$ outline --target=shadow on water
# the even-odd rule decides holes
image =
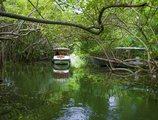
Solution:
[[[1,70],[0,75],[1,79],[5,80],[0,85],[0,120],[19,120],[84,120],[158,120],[158,113],[157,115],[158,108],[158,98],[157,87],[158,83],[156,79],[154,80],[147,76],[139,76],[136,80],[134,76],[129,76],[123,77],[114,75],[110,73],[92,73],[89,69],[83,68],[72,68],[72,73],[68,79],[54,79],[52,70],[49,64],[20,65],[7,65]]]

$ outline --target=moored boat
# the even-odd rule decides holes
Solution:
[[[147,62],[141,60],[139,56],[135,56],[135,58],[128,58],[124,60],[120,60],[120,59],[116,57],[112,58],[109,57],[108,59],[97,57],[91,57],[91,59],[92,63],[101,67],[117,68],[135,68],[139,67],[143,68],[147,68],[148,64],[147,66]],[[130,52],[131,51],[143,51],[147,50],[145,48],[133,47],[117,47],[113,50],[117,50],[116,55],[116,56],[120,57],[118,56],[124,54],[123,53],[123,52],[124,51],[128,51],[128,55]],[[118,50],[121,51],[120,50],[124,50],[122,51],[121,52],[123,54],[120,54],[118,55]],[[128,57],[127,55],[126,57]]]
[[[92,57],[91,60],[92,63],[101,67],[106,67],[121,68],[133,68],[140,67],[144,68],[147,67],[147,63],[146,62],[142,62],[136,59],[135,60],[127,61],[121,61],[115,60],[107,59],[96,57]]]
[[[67,48],[56,48],[52,51],[54,51],[54,55],[52,59],[52,64],[53,68],[52,66],[53,70],[54,78],[60,79],[61,78],[67,78],[69,77],[70,67],[70,60],[69,49]]]

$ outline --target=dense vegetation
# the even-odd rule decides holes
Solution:
[[[52,56],[52,48],[58,46],[66,46],[81,52],[77,54],[102,55],[106,56],[108,52],[112,49],[117,46],[133,46],[142,47],[146,48],[145,57],[149,65],[150,72],[155,72],[158,65],[156,61],[158,58],[158,44],[157,19],[158,17],[157,12],[158,6],[157,8],[158,1],[154,0],[149,1],[147,0],[79,0],[10,0],[0,0],[0,62],[3,63],[8,60],[17,61],[36,61],[48,59]]]
[[[157,102],[158,84],[157,80],[158,66],[158,16],[157,12],[158,8],[158,0],[71,0],[0,0],[0,104],[0,119],[6,119],[33,120],[58,118],[61,115],[62,111],[75,106],[68,106],[70,102],[74,99],[76,103],[79,103],[77,107],[90,106],[93,112],[92,117],[97,120],[101,120],[105,114],[109,113],[117,119],[116,116],[127,116],[127,118],[135,119],[141,119],[145,118],[148,119],[157,118]],[[76,54],[76,58],[80,57],[85,58],[95,56],[113,60],[115,57],[118,61],[122,61],[130,51],[117,52],[113,49],[118,46],[135,47],[139,47],[147,49],[143,52],[130,52],[130,58],[139,55],[148,65],[147,69],[139,68],[135,70],[125,69],[130,73],[134,73],[126,75],[121,70],[115,74],[107,73],[93,73],[93,69],[86,67],[74,69],[76,67],[80,66],[83,61],[78,60],[75,65],[71,69],[71,75],[69,80],[62,81],[58,81],[53,78],[51,69],[48,63],[44,64],[32,64],[28,65],[20,64],[11,64],[17,62],[25,62],[30,63],[38,61],[51,60],[53,47],[69,47],[72,53]],[[141,76],[136,73],[140,71],[151,73],[152,77],[147,75]],[[108,112],[111,103],[110,97],[118,103],[111,106],[112,110]]]

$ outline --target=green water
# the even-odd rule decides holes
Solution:
[[[147,76],[138,76],[140,77],[132,76],[121,76],[115,75],[108,73],[93,73],[91,69],[83,68],[75,68],[71,69],[71,74],[69,79],[62,79],[58,80],[53,78],[53,75],[50,63],[44,63],[46,64],[20,65],[19,64],[13,65],[7,65],[3,67],[0,71],[0,79],[5,80],[0,85],[0,120],[158,120],[158,104],[157,79],[151,79]]]

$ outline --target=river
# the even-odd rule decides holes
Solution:
[[[158,120],[158,100],[157,79],[152,79],[146,75],[135,76],[131,75],[125,76],[113,74],[108,72],[93,72],[89,67],[73,68],[71,70],[70,77],[67,79],[54,79],[50,63],[22,64],[9,64],[9,63],[0,70],[0,79],[4,80],[0,84],[0,120]]]

